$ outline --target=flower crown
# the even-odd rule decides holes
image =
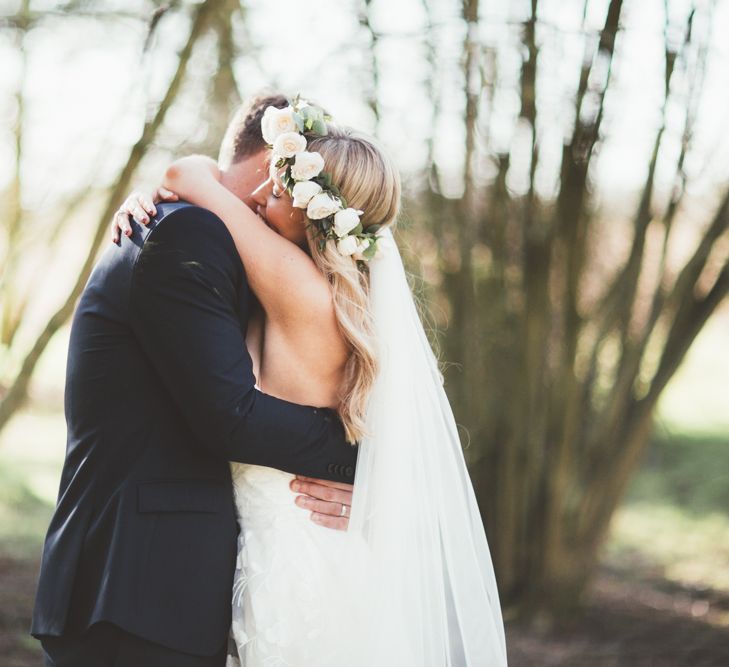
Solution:
[[[269,106],[265,110],[261,121],[262,135],[273,154],[271,164],[277,170],[287,167],[281,176],[282,184],[292,198],[294,207],[305,209],[307,217],[319,238],[320,249],[324,249],[328,240],[334,240],[339,254],[366,262],[376,256],[379,225],[370,225],[365,232],[359,218],[363,211],[347,207],[347,203],[336,185],[332,183],[331,174],[323,171],[324,161],[320,153],[307,151],[307,137],[327,136],[326,121],[331,119],[321,109],[302,100],[298,94],[285,109]]]

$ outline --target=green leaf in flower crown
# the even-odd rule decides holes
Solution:
[[[326,188],[330,188],[332,184],[332,178],[330,173],[328,172],[321,172],[321,177],[324,183]]]
[[[367,233],[370,234],[374,234],[378,231],[379,231],[382,226],[381,224],[374,224],[367,227]]]
[[[371,242],[367,249],[364,250],[362,254],[364,258],[368,260],[372,259],[375,255],[377,249],[376,246],[376,242]]]
[[[327,136],[328,132],[326,124],[323,119],[318,119],[313,122],[312,129],[315,133],[321,136]]]
[[[318,107],[310,105],[302,109],[302,113],[304,117],[313,121],[324,120],[323,111]]]
[[[352,235],[356,235],[361,234],[363,230],[362,224],[361,222],[349,233]]]
[[[295,112],[293,115],[294,120],[297,126],[299,132],[303,132],[304,130],[304,120],[300,114]]]
[[[346,209],[348,207],[347,202],[347,200],[340,194],[338,197],[340,201],[342,208]]]
[[[300,93],[297,93],[291,101],[290,99],[290,105],[293,107],[299,106],[298,105],[301,99],[301,97]]]

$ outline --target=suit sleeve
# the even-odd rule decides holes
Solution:
[[[137,339],[199,441],[218,455],[229,460],[273,467],[292,473],[336,481],[353,482],[357,448],[345,442],[343,428],[335,412],[327,408],[303,406],[269,396],[257,390],[243,331],[251,298],[243,268],[231,237],[223,223],[211,212],[195,207],[185,207],[169,214],[151,230],[134,266],[130,290],[129,312],[131,325]]]

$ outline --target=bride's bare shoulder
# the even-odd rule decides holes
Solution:
[[[281,322],[300,322],[314,324],[321,321],[325,322],[335,316],[335,306],[330,283],[317,267],[312,259],[303,253],[291,258],[291,263],[296,265],[281,273],[278,278],[266,284],[265,289],[259,288],[258,295],[268,318]]]
[[[327,350],[330,358],[347,357],[348,349],[338,320],[335,301],[330,284],[320,272],[317,276],[309,276],[310,280],[295,286],[295,297],[277,300],[278,307],[267,313],[267,317],[288,332],[290,337],[294,337],[312,351],[318,347]],[[289,287],[282,283],[278,288],[285,292]]]

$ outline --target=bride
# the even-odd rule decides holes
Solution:
[[[438,366],[421,324],[391,230],[400,207],[400,178],[390,158],[374,139],[352,129],[336,125],[317,107],[297,98],[285,109],[269,107],[262,118],[262,134],[271,149],[269,178],[252,194],[256,212],[221,185],[215,162],[196,155],[176,161],[167,169],[162,186],[187,201],[215,212],[230,231],[261,309],[250,321],[247,338],[259,389],[282,399],[337,409],[349,441],[360,445],[348,531],[326,530],[290,501],[292,475],[271,468],[231,463],[241,532],[233,596],[232,632],[243,667],[284,666],[500,667],[506,664],[506,647],[499,598],[488,545]],[[142,198],[129,197],[123,209],[144,223]]]

